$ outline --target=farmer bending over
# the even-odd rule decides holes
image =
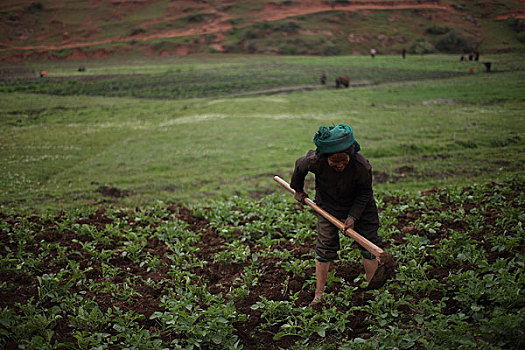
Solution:
[[[359,153],[360,147],[354,137],[352,127],[342,124],[334,127],[320,127],[313,140],[318,149],[308,151],[306,155],[296,160],[295,166],[290,185],[296,192],[295,199],[302,203],[308,195],[304,190],[304,180],[309,171],[315,174],[315,203],[328,212],[345,223],[345,229],[352,228],[377,246],[381,246],[381,240],[377,233],[379,226],[379,221],[377,209],[373,196],[371,166],[367,159]],[[331,262],[337,258],[340,245],[338,228],[323,217],[317,213],[318,220],[317,227],[317,241],[315,249],[316,257],[316,291],[311,305],[321,302]],[[372,254],[359,246],[368,283],[372,279],[378,267],[378,262]]]

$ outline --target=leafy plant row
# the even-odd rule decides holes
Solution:
[[[333,85],[336,78],[341,75],[347,75],[351,77],[352,82],[378,83],[443,78],[460,75],[461,73],[424,71],[418,72],[400,69],[368,68],[352,68],[306,67],[298,65],[265,65],[261,67],[245,67],[241,70],[227,67],[213,70],[169,72],[165,74],[150,74],[111,75],[82,77],[77,75],[72,75],[68,77],[57,77],[26,79],[12,79],[0,80],[0,92],[30,92],[57,95],[80,95],[174,99],[182,99],[221,96],[236,94],[245,94],[283,87],[300,87],[306,85],[317,85],[322,74],[325,73],[330,80],[329,84]]]
[[[38,216],[0,216],[0,348],[52,349],[65,346],[83,349],[104,348],[162,349],[246,349],[311,348],[334,349],[450,348],[519,349],[523,347],[524,312],[524,207],[523,178],[511,178],[503,183],[491,183],[463,188],[436,188],[418,195],[395,193],[377,193],[382,235],[398,264],[395,276],[382,289],[371,291],[366,289],[359,253],[351,241],[343,236],[340,258],[328,277],[326,303],[315,309],[308,306],[315,285],[313,248],[315,236],[315,217],[309,210],[290,201],[287,195],[274,194],[257,201],[238,197],[225,201],[216,201],[207,207],[186,208],[178,205],[165,205],[130,209],[89,206],[58,214]]]

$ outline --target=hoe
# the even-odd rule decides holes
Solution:
[[[375,289],[381,287],[393,273],[395,268],[395,265],[392,254],[386,252],[355,231],[351,229],[344,230],[344,224],[339,220],[314,203],[311,199],[306,198],[305,203],[318,213],[324,217],[341,230],[343,234],[353,239],[368,251],[375,256],[378,261],[378,269],[370,281],[368,287],[370,289]],[[288,183],[278,176],[274,176],[274,180],[280,184],[284,188],[293,194],[296,192],[290,187]]]

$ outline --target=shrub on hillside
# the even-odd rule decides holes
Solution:
[[[279,54],[288,55],[292,55],[305,54],[306,51],[308,47],[308,44],[304,42],[299,38],[295,38],[295,39],[288,40],[284,40],[279,44],[277,48]]]
[[[525,19],[516,19],[513,24],[513,27],[514,29],[517,33],[517,38],[521,43],[525,43]]]
[[[271,29],[271,27],[269,23],[265,21],[260,22],[256,23],[255,24],[245,30],[242,35],[243,39],[247,40],[260,38],[264,38],[266,35]]]
[[[433,25],[425,30],[426,35],[427,34],[436,35],[440,35],[447,34],[450,30],[450,28],[445,26],[443,26]]]
[[[264,21],[256,23],[246,30],[245,30],[243,34],[243,38],[248,40],[252,39],[263,38],[273,33],[283,32],[289,34],[296,34],[300,28],[300,25],[293,21],[288,20],[283,22],[270,22]]]
[[[341,54],[341,49],[335,40],[325,39],[326,38],[312,39],[307,39],[299,37],[289,37],[282,40],[276,45],[279,53],[285,55],[296,55],[311,54],[328,56]]]
[[[253,41],[248,41],[250,42],[246,42],[245,47],[246,51],[249,53],[257,53],[259,49],[257,43]]]
[[[339,55],[341,52],[341,48],[334,42],[327,42],[322,45],[321,45],[319,54],[325,56],[330,56]]]
[[[263,22],[258,22],[254,24],[253,25],[252,27],[257,30],[262,31],[267,31],[272,29],[272,25],[270,22],[266,21],[261,21]]]
[[[436,45],[436,49],[442,52],[452,53],[461,52],[466,52],[470,51],[470,47],[469,43],[467,39],[458,35],[452,30],[449,35],[442,39],[438,41]]]
[[[264,36],[264,33],[261,32],[254,29],[247,29],[243,34],[243,39],[247,40],[259,38]]]
[[[525,19],[524,19],[518,18],[520,19],[515,19],[513,26],[515,31],[519,33],[525,32]]]
[[[212,19],[216,17],[217,16],[213,14],[201,13],[197,13],[195,14],[191,14],[185,17],[185,19],[187,22],[194,23],[201,23],[206,21],[210,19]]]
[[[28,12],[30,13],[34,13],[42,11],[44,8],[43,4],[40,2],[32,2],[27,9]]]
[[[284,32],[289,34],[293,34],[297,33],[301,26],[294,21],[285,21],[281,23],[275,23],[274,30]]]
[[[130,34],[130,36],[134,36],[138,35],[143,34],[147,31],[146,30],[142,28],[137,28],[133,30]]]
[[[426,39],[424,38],[418,38],[409,48],[409,52],[413,54],[427,54],[434,53],[436,50],[433,44]]]

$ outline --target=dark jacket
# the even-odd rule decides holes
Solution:
[[[363,220],[374,224],[379,223],[376,204],[373,198],[371,165],[368,160],[359,153],[354,153],[352,149],[349,153],[350,161],[342,173],[337,172],[329,166],[326,153],[317,155],[315,151],[311,150],[304,156],[297,159],[290,184],[295,191],[304,192],[304,180],[309,171],[315,174],[315,202],[325,210],[339,219],[345,220],[349,215],[358,221]]]

